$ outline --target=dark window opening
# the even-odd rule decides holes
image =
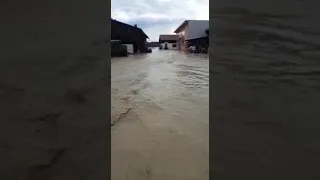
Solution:
[[[176,44],[172,44],[172,47],[176,47]]]

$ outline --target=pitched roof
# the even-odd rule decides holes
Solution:
[[[111,19],[111,21],[112,23],[110,24],[115,23],[120,24],[126,26],[131,29],[132,29],[136,32],[141,33],[147,38],[149,39],[149,38],[144,32],[141,28],[130,25],[116,20],[115,19]]]
[[[175,33],[179,33],[183,27],[184,27],[191,21],[199,21],[197,22],[202,21],[207,21],[209,24],[209,20],[186,20],[181,23],[183,24],[180,24],[178,28],[173,32]]]
[[[159,38],[159,40],[178,40],[179,39],[179,35],[160,35]]]
[[[184,20],[186,21],[182,21],[184,22],[180,25],[179,26],[174,32],[174,33],[178,33],[182,27],[186,25],[189,21],[190,20]]]

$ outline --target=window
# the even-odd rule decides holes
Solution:
[[[172,47],[176,47],[176,44],[172,44]]]

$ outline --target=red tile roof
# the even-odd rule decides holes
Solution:
[[[159,40],[178,40],[179,39],[179,35],[160,35],[159,38]]]

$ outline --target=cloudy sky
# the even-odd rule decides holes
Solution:
[[[133,24],[137,24],[149,37],[151,41],[158,41],[159,34],[173,34],[173,31],[185,20],[209,20],[209,0],[111,0],[111,17],[119,21],[133,25]]]

